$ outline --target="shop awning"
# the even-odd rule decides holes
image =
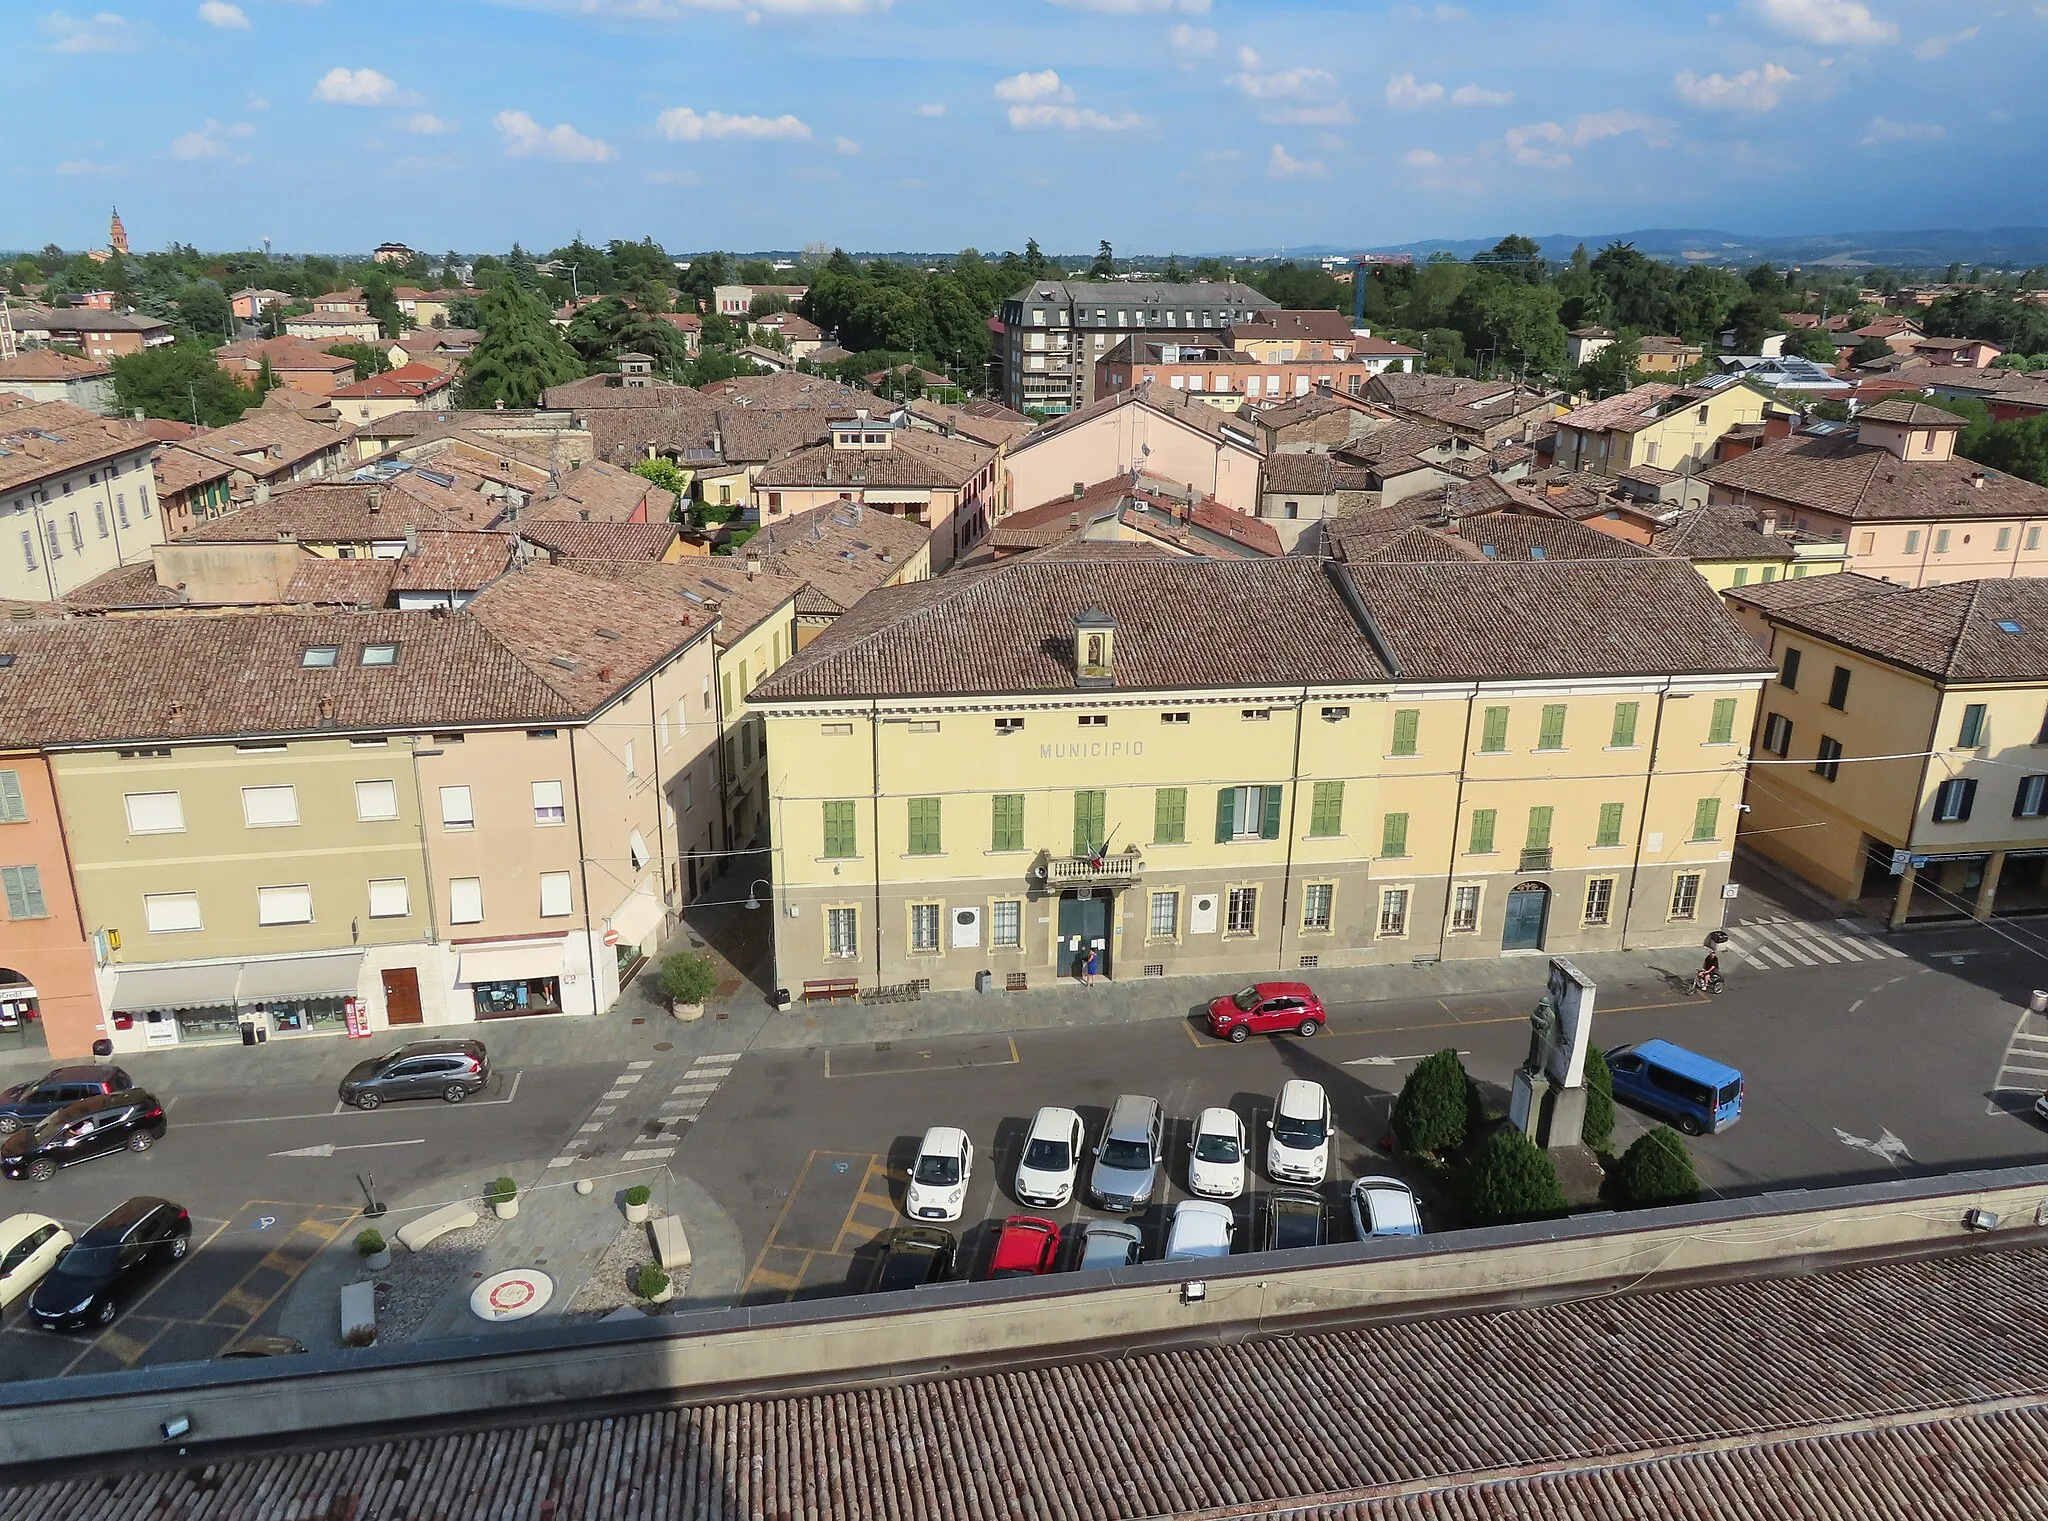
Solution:
[[[156,1009],[173,1009],[233,1005],[240,966],[234,963],[212,963],[118,972],[111,1006],[117,1012],[138,1012]]]
[[[863,497],[867,503],[879,505],[898,505],[927,504],[932,500],[933,492],[927,488],[893,488],[871,487],[864,490]]]
[[[497,982],[521,981],[561,976],[564,963],[564,950],[562,941],[553,941],[544,945],[507,947],[463,951],[459,958],[457,982],[470,985]]]
[[[237,996],[245,1002],[320,996],[354,996],[358,990],[363,953],[359,951],[245,962],[242,969]]]
[[[661,925],[664,915],[663,907],[659,899],[650,891],[636,891],[614,910],[609,919],[610,928],[618,932],[621,944],[637,944]]]

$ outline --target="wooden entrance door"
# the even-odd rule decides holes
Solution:
[[[417,969],[408,967],[385,970],[381,973],[388,1024],[393,1026],[406,1025],[420,1025],[423,1021]]]

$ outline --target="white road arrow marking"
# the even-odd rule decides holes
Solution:
[[[1349,1060],[1341,1064],[1348,1066],[1360,1065],[1381,1066],[1389,1066],[1401,1063],[1419,1061],[1437,1053],[1432,1052],[1414,1055],[1396,1056],[1373,1056]],[[1461,1057],[1473,1054],[1469,1051],[1460,1050],[1456,1054]]]
[[[425,1137],[406,1140],[400,1140],[339,1146],[329,1143],[282,1151],[270,1154],[275,1157],[328,1158],[341,1151],[345,1151],[416,1144],[425,1144]]]
[[[1879,1137],[1874,1140],[1863,1139],[1835,1126],[1834,1132],[1841,1143],[1852,1148],[1864,1150],[1895,1165],[1913,1162],[1905,1143],[1887,1129],[1882,1130]]]

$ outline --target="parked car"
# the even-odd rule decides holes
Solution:
[[[1306,1038],[1314,1035],[1326,1024],[1327,1014],[1318,996],[1305,984],[1297,982],[1272,982],[1255,984],[1230,995],[1213,1000],[1207,1013],[1212,1034],[1240,1044],[1252,1034],[1294,1032]]]
[[[1190,1192],[1205,1198],[1231,1200],[1241,1196],[1245,1186],[1246,1132],[1241,1118],[1230,1108],[1214,1107],[1205,1109],[1198,1115],[1189,1147],[1188,1179]]]
[[[126,1090],[135,1086],[128,1073],[118,1066],[98,1064],[59,1067],[34,1081],[0,1090],[0,1136],[37,1122],[61,1108],[84,1099]]]
[[[1144,1209],[1153,1195],[1160,1156],[1162,1112],[1157,1099],[1129,1094],[1117,1098],[1094,1156],[1090,1191],[1093,1203],[1106,1210],[1127,1213]]]
[[[1296,1078],[1285,1083],[1278,1097],[1273,1118],[1268,1121],[1269,1137],[1267,1156],[1268,1174],[1276,1182],[1321,1183],[1326,1177],[1333,1129],[1329,1100],[1320,1083]]]
[[[1305,1190],[1281,1189],[1271,1193],[1267,1204],[1261,1250],[1271,1251],[1323,1245],[1325,1213],[1323,1204],[1319,1196]]]
[[[927,1130],[911,1168],[904,1209],[912,1219],[954,1221],[960,1218],[971,1177],[973,1147],[965,1132],[955,1127],[938,1126]]]
[[[414,1041],[378,1057],[368,1058],[352,1067],[339,1084],[340,1100],[364,1110],[374,1110],[387,1100],[438,1097],[450,1103],[458,1103],[487,1086],[492,1072],[484,1043],[470,1038]]]
[[[28,1296],[73,1241],[72,1235],[61,1223],[46,1215],[22,1212],[0,1221],[0,1315]]]
[[[875,1292],[888,1292],[926,1286],[951,1277],[957,1252],[957,1240],[951,1232],[938,1227],[917,1225],[893,1228],[880,1237],[881,1254],[873,1285]]]
[[[127,1200],[89,1227],[60,1257],[30,1295],[30,1313],[37,1323],[54,1330],[112,1323],[124,1301],[162,1265],[183,1259],[190,1247],[191,1222],[187,1211],[177,1204],[144,1195]]]
[[[165,1135],[167,1124],[163,1107],[145,1090],[131,1088],[78,1101],[48,1115],[31,1129],[16,1132],[0,1144],[0,1174],[13,1180],[47,1181],[61,1168],[121,1150],[145,1151]]]
[[[1026,1139],[1015,1177],[1015,1194],[1021,1203],[1046,1209],[1064,1206],[1072,1196],[1084,1143],[1084,1129],[1079,1115],[1070,1109],[1049,1107],[1038,1110]]]
[[[1741,1071],[1663,1040],[1650,1040],[1631,1046],[1619,1046],[1605,1053],[1616,1099],[1669,1120],[1687,1135],[1717,1132],[1733,1124],[1740,1117],[1745,1085]]]
[[[1106,1220],[1089,1220],[1081,1233],[1082,1246],[1076,1268],[1082,1271],[1132,1266],[1142,1261],[1143,1235],[1139,1226],[1124,1221]]]
[[[1036,1216],[1020,1215],[1006,1219],[999,1232],[987,1275],[990,1280],[1043,1275],[1053,1271],[1061,1241],[1060,1227],[1053,1222]]]
[[[1413,1236],[1422,1234],[1419,1208],[1412,1187],[1399,1179],[1388,1176],[1365,1176],[1357,1179],[1349,1189],[1350,1210],[1356,1236],[1360,1241],[1380,1237]]]
[[[1224,1257],[1230,1253],[1235,1231],[1235,1217],[1227,1206],[1207,1201],[1190,1199],[1180,1202],[1173,1211],[1163,1261],[1175,1262]]]

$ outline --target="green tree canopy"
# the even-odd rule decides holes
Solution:
[[[1518,1129],[1504,1126],[1487,1138],[1460,1176],[1467,1225],[1480,1226],[1555,1218],[1567,1213],[1567,1205],[1558,1174],[1549,1156]]]
[[[1090,280],[1108,280],[1115,277],[1115,262],[1111,243],[1105,239],[1100,241],[1098,252],[1088,269],[1086,277]]]
[[[359,382],[392,369],[388,350],[382,345],[353,341],[327,346],[326,353],[350,360],[355,366],[354,379]]]
[[[1612,1075],[1604,1056],[1597,1046],[1589,1046],[1585,1060],[1584,1079],[1587,1099],[1582,1129],[1582,1143],[1592,1151],[1604,1151],[1611,1142],[1615,1116]]]
[[[1661,1126],[1644,1134],[1628,1147],[1616,1167],[1615,1181],[1623,1200],[1633,1208],[1695,1202],[1700,1191],[1694,1164],[1682,1139],[1669,1126]]]
[[[1410,1154],[1438,1154],[1451,1150],[1465,1139],[1468,1121],[1468,1077],[1456,1050],[1449,1047],[1422,1060],[1412,1070],[1393,1106],[1391,1122],[1397,1145]]]
[[[413,325],[401,312],[396,302],[390,277],[379,268],[365,275],[361,284],[366,306],[370,315],[379,322],[383,338],[397,338],[407,328]]]
[[[1848,358],[1851,365],[1860,365],[1884,358],[1892,352],[1890,346],[1883,338],[1869,337],[1858,342]]]
[[[585,372],[574,351],[550,323],[548,311],[539,298],[515,280],[501,281],[479,300],[480,337],[464,368],[462,400],[469,407],[530,407],[536,405],[543,390],[581,377]]]
[[[198,423],[206,428],[221,427],[238,420],[254,401],[254,394],[222,370],[208,347],[198,342],[181,341],[112,360],[116,401],[123,411],[141,410],[148,417]]]

